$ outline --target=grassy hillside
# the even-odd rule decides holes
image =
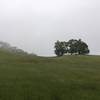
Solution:
[[[25,55],[25,56],[18,55],[14,55],[7,52],[0,51],[0,100],[100,100],[100,57],[98,56],[69,56],[48,58],[37,57]]]

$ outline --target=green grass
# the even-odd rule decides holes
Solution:
[[[37,57],[25,55],[24,56],[20,55],[14,55],[7,52],[0,51],[0,100],[100,100],[100,57],[98,56],[73,56],[55,57],[49,58]]]

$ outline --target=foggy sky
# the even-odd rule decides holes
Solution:
[[[54,42],[57,40],[63,40],[68,41],[68,40],[73,38],[77,39],[80,38],[88,44],[91,51],[91,54],[100,54],[100,0],[0,0],[0,41],[8,42],[9,43],[14,46],[16,46],[24,50],[29,52],[33,52],[41,56],[52,56],[54,53]]]

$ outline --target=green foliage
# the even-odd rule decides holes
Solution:
[[[89,53],[90,52],[88,48],[88,45],[84,42],[80,40],[82,39],[76,40],[77,39],[72,39],[67,42],[63,42],[57,41],[55,44],[55,54],[58,56],[63,56],[65,52],[66,53],[70,53],[71,55],[74,54],[85,55]]]
[[[79,39],[77,43],[77,50],[79,54],[88,54],[90,52],[88,48],[88,45],[84,42]]]
[[[57,41],[55,44],[55,54],[58,56],[63,56],[63,55],[66,51],[65,42],[63,42]]]
[[[69,50],[68,48],[68,53],[74,54],[72,53],[77,53],[77,48],[78,44],[77,46],[77,40],[72,39],[67,42],[68,46]]]

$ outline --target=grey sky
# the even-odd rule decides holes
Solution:
[[[39,55],[44,56],[49,56],[53,55],[53,50],[54,42],[57,40],[66,40],[66,41],[72,38],[80,38],[87,42],[91,51],[91,54],[100,54],[100,46],[97,45],[100,44],[100,0],[0,0],[0,39],[1,41],[5,41],[9,43],[14,46],[16,46],[29,52],[33,52]]]

